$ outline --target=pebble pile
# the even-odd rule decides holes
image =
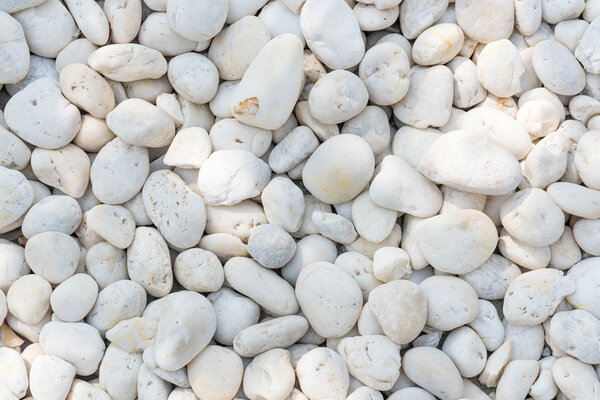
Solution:
[[[600,0],[0,0],[0,400],[600,400]]]

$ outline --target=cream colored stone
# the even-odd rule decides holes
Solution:
[[[304,5],[300,14],[300,25],[308,46],[317,57],[331,69],[340,69],[349,68],[359,64],[364,54],[365,50],[358,21],[351,8],[342,0],[329,0],[325,1],[307,0]]]
[[[272,315],[279,316],[295,314],[298,310],[298,303],[292,287],[284,280],[273,271],[264,268],[254,261],[250,259],[241,257],[234,257],[227,262],[224,267],[226,280],[232,288],[252,299]]]
[[[348,332],[358,320],[362,306],[362,296],[359,285],[340,268],[327,262],[312,263],[301,270],[296,283],[296,296],[301,309],[314,330],[323,337],[339,337]],[[337,322],[331,325],[332,320]]]
[[[207,204],[214,206],[230,206],[252,197],[259,195],[267,185],[270,177],[270,170],[267,165],[248,150],[222,150],[213,153],[203,164],[198,175],[198,187]]]
[[[97,371],[104,355],[105,345],[100,335],[96,329],[89,325],[81,322],[75,323],[70,323],[53,321],[45,324],[39,335],[39,341],[45,354],[60,358],[76,366],[77,374],[83,376],[88,376]]]
[[[329,204],[343,203],[357,196],[364,188],[372,176],[374,167],[374,155],[368,143],[355,135],[345,134],[334,137],[320,145],[309,158],[302,172],[304,186],[318,199]]]
[[[521,179],[521,169],[515,157],[497,142],[489,137],[468,131],[461,130],[448,133],[434,142],[421,161],[419,170],[427,177],[437,183],[445,184],[456,189],[477,193],[495,195],[508,193],[516,187]],[[450,153],[454,157],[446,157]]]
[[[439,127],[444,125],[449,121],[453,97],[453,83],[452,72],[446,66],[437,66],[429,67],[415,66],[411,68],[410,75],[410,83],[407,94],[397,103],[393,105],[394,116],[404,123],[412,126],[416,128],[426,128],[430,126]],[[436,98],[430,98],[429,93],[437,93]]]
[[[425,325],[427,317],[427,302],[425,294],[421,288],[414,283],[404,280],[395,280],[382,285],[374,289],[369,296],[369,306],[386,335],[396,344],[404,344],[409,343],[417,337]]]
[[[95,51],[89,56],[88,61],[89,66],[107,78],[120,82],[128,82],[147,78],[156,79],[167,73],[167,62],[160,52],[151,48],[139,44],[129,43],[123,43],[104,46]]]
[[[235,90],[231,99],[231,108],[234,117],[243,123],[265,129],[275,129],[281,127],[291,114],[302,86],[302,43],[296,35],[284,34],[273,39],[266,44],[256,56],[247,69],[239,85]]]
[[[276,348],[285,348],[290,346],[295,343],[307,332],[309,325],[307,321],[304,317],[296,315],[291,315],[272,319],[246,328],[239,332],[235,337],[233,343],[233,347],[236,353],[243,357],[254,357],[269,350]]]
[[[209,345],[193,359],[187,367],[187,371],[191,386],[195,394],[201,398],[209,400],[232,399],[236,394],[242,382],[242,377],[244,370],[243,364],[241,358],[231,350],[219,346]]]
[[[418,347],[409,350],[404,354],[403,361],[403,369],[408,378],[431,393],[443,400],[459,399],[463,392],[463,383],[459,372],[449,357],[444,353],[438,349],[427,347]],[[430,368],[432,365],[436,365],[435,369]]]
[[[479,306],[475,290],[466,282],[453,276],[440,276],[431,276],[419,284],[427,300],[427,325],[431,327],[443,330],[451,330],[462,325],[472,322],[478,316]]]
[[[346,398],[349,386],[349,377],[348,370],[343,358],[334,350],[325,347],[319,347],[304,354],[297,363],[296,371],[301,390],[310,399],[325,399],[342,400]]]
[[[562,299],[575,291],[575,286],[573,278],[563,277],[563,272],[553,269],[539,269],[541,270],[530,271],[520,275],[511,282],[504,299],[503,312],[506,319],[512,324],[526,326],[531,326],[539,324],[547,319],[554,311]]]
[[[93,307],[96,301],[98,293],[98,286],[94,279],[86,274],[80,273],[72,276],[63,282],[55,288],[49,300],[52,307],[52,311],[63,321],[68,322],[75,322],[83,320]]]

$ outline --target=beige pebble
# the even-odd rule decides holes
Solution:
[[[95,51],[89,56],[88,61],[89,66],[107,78],[120,82],[128,82],[148,78],[155,79],[160,77],[167,72],[167,62],[160,52],[142,45],[130,43],[124,43],[120,44],[113,44],[102,47]]]
[[[379,286],[373,290],[369,296],[369,306],[375,317],[386,335],[396,344],[404,344],[409,343],[417,337],[425,325],[427,317],[427,302],[425,293],[419,286],[412,282],[404,280],[395,280]]]
[[[296,369],[298,380],[303,393],[310,399],[325,399],[342,400],[346,398],[349,386],[349,378],[348,369],[344,360],[336,351],[328,348],[319,347],[308,352],[303,355],[298,362]]]
[[[440,350],[428,347],[418,347],[409,350],[404,354],[403,361],[403,369],[407,376],[414,382],[436,396],[444,400],[459,399],[463,392],[463,383],[459,372],[449,357]],[[431,364],[437,366],[435,370],[430,368]]]

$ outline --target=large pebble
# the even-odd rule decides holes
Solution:
[[[446,338],[443,343],[442,350],[454,363],[462,376],[468,378],[476,376],[484,369],[487,359],[487,353],[483,342],[477,333],[471,328],[463,326],[452,331]]]
[[[2,10],[0,12],[0,23],[4,28],[0,36],[0,42],[3,42],[0,46],[0,58],[2,61],[2,66],[0,66],[0,83],[16,83],[22,80],[28,73],[30,63],[29,50],[22,27],[18,21]]]
[[[596,17],[591,22],[589,26],[585,31],[575,51],[575,55],[589,74],[600,74],[600,62],[596,56],[599,48],[598,39],[600,35],[600,20]]]
[[[167,305],[168,312],[163,312],[160,317],[156,337],[156,345],[155,354],[158,365],[168,371],[174,371],[185,366],[204,349],[213,336],[216,328],[216,316],[211,304],[205,297],[198,293],[189,291],[182,291],[170,295]]]
[[[34,325],[40,322],[46,314],[50,305],[50,296],[53,290],[47,280],[35,274],[22,276],[12,284],[6,295],[6,302],[9,312],[21,321],[27,324]]]
[[[25,362],[19,353],[13,349],[6,347],[2,347],[0,350],[0,384],[7,388],[10,395],[19,397],[14,397],[15,399],[24,397],[27,391],[29,382],[28,377],[28,373]]]
[[[591,314],[583,310],[575,310],[571,311],[562,311],[557,313],[552,317],[550,325],[549,334],[553,342],[559,349],[583,362],[591,364],[596,364],[600,362],[600,338],[596,333],[600,327],[600,321]]]
[[[223,287],[217,291],[208,295],[208,298],[211,302],[215,311],[217,323],[214,339],[221,344],[231,346],[237,334],[244,329],[258,323],[260,312],[260,307],[251,299],[242,295],[227,287]]]
[[[115,109],[108,114],[106,122],[109,128],[121,139],[126,143],[134,146],[155,147],[162,147],[170,144],[175,134],[175,126],[173,121],[167,113],[150,103],[141,99],[127,99],[119,104]]]
[[[369,96],[366,86],[357,76],[350,72],[345,70],[336,70],[320,77],[311,90],[308,97],[309,110],[310,114],[320,122],[326,124],[335,124],[347,121],[360,113],[366,106],[368,102]]]
[[[461,376],[451,359],[444,353],[440,350],[429,347],[419,347],[408,350],[404,355],[403,360],[403,369],[409,379],[436,396],[443,400],[459,399],[462,395],[463,391],[463,384]],[[430,368],[433,364],[437,367],[434,369]]]
[[[538,247],[546,246],[555,242],[562,234],[564,227],[564,215],[561,209],[553,202],[551,197],[544,191],[540,189],[532,188],[521,190],[513,195],[506,200],[501,209],[501,216],[502,224],[507,231],[515,238],[519,241],[529,246]]]
[[[35,235],[42,232],[51,231],[63,232],[69,235],[75,232],[81,221],[82,217],[82,211],[78,202],[70,196],[49,196],[44,198],[32,206],[26,214],[21,228],[23,234],[26,238],[30,238]]]
[[[111,30],[111,38],[112,43],[128,43],[134,40],[140,28],[142,17],[142,6],[141,1],[128,1],[124,3],[119,0],[105,0],[103,10],[109,22]]]
[[[0,198],[0,228],[3,228],[19,220],[27,211],[32,204],[34,199],[34,195],[32,186],[27,180],[24,175],[19,172],[2,166],[0,169],[0,192],[2,195]]]
[[[445,134],[433,143],[421,161],[419,170],[428,178],[437,183],[441,183],[457,189],[469,192],[493,195],[507,194],[517,187],[521,180],[522,172],[516,158],[505,148],[489,137],[468,131],[460,130]]]
[[[284,349],[272,349],[254,358],[246,368],[243,380],[243,391],[250,400],[284,400],[292,391],[295,381],[294,370],[291,365],[291,357],[290,352]]]
[[[29,271],[29,267],[26,262],[23,248],[17,244],[1,239],[0,240],[0,290],[6,293],[14,282],[15,281],[22,276],[26,275]]]
[[[143,363],[141,353],[129,353],[111,344],[107,347],[106,352],[99,369],[99,384],[112,399],[131,400],[135,400],[137,393],[138,376]]]
[[[285,230],[278,226],[273,224],[265,224],[258,227],[254,228],[250,234],[248,241],[248,251],[251,256],[263,266],[270,269],[275,269],[280,268],[290,261],[294,254],[296,249],[296,245],[293,239]]]
[[[90,164],[90,160],[87,154],[80,148],[70,143],[60,149],[52,150],[40,148],[36,148],[32,153],[31,162],[31,167],[37,178],[43,183],[49,186],[55,187],[71,197],[78,198],[82,197],[85,192],[89,182]]]
[[[243,357],[252,357],[274,348],[285,348],[295,343],[305,334],[309,327],[308,323],[304,317],[296,315],[291,315],[272,319],[268,321],[248,327],[239,332],[236,336],[233,343],[233,347],[236,353]]]
[[[575,95],[581,92],[585,85],[585,72],[568,48],[567,48],[559,42],[554,40],[549,40],[538,43],[534,48],[532,59],[532,64],[536,74],[545,87],[557,94],[562,95]]]
[[[115,104],[114,94],[108,82],[99,74],[86,65],[78,63],[74,63],[66,66],[61,70],[60,77],[60,85],[63,95],[74,104],[88,112],[95,117],[102,118],[106,118],[107,114],[114,108]]]
[[[75,21],[85,37],[93,43],[97,45],[104,45],[108,41],[109,35],[109,25],[107,17],[101,7],[94,0],[66,0],[65,2]]]
[[[202,236],[206,220],[206,213],[204,203],[201,197],[190,189],[175,173],[167,170],[160,170],[151,174],[144,185],[142,193],[146,211],[149,217],[157,227],[167,242],[179,248],[188,248],[197,244]]]
[[[304,5],[300,14],[300,25],[308,46],[317,57],[331,69],[343,69],[352,67],[358,64],[364,55],[365,49],[358,21],[351,8],[342,0],[308,0]]]
[[[368,143],[363,139],[355,135],[343,134],[331,138],[319,146],[309,158],[302,172],[302,179],[305,186],[316,198],[326,203],[332,204],[343,203],[356,197],[365,187],[373,174],[374,166],[374,155]]]
[[[206,400],[213,400],[230,399],[234,397],[242,382],[243,368],[243,364],[241,358],[231,350],[217,346],[211,345],[206,347],[203,351],[190,362],[187,367],[187,372],[190,384],[195,394]]]
[[[132,215],[128,209],[122,206],[116,206],[112,205],[100,204],[90,209],[86,214],[86,222],[90,229],[115,247],[122,249],[128,248],[134,238],[135,228],[135,222]]]
[[[424,327],[427,319],[427,301],[424,293],[420,286],[412,282],[405,280],[397,280],[381,285],[370,292],[369,299],[369,306],[379,324],[386,335],[396,344],[404,344],[409,343],[417,337]]]
[[[477,316],[479,309],[479,305],[477,299],[477,295],[473,287],[461,279],[451,276],[431,276],[419,284],[424,293],[427,300],[427,325],[434,328],[447,331],[468,323],[474,320]]]
[[[216,255],[206,250],[196,248],[192,248],[182,252],[177,257],[173,265],[173,271],[176,279],[182,286],[189,290],[200,292],[213,292],[217,290],[222,286],[224,279],[224,274],[222,266]]]
[[[374,203],[387,208],[421,217],[428,217],[433,215],[440,209],[442,202],[442,197],[438,188],[431,182],[425,178],[411,167],[408,163],[399,156],[391,155],[385,157],[380,164],[379,171],[373,180],[369,190],[369,194]]]
[[[88,376],[97,371],[104,354],[105,346],[100,335],[96,329],[89,325],[84,323],[69,323],[52,321],[45,324],[40,333],[39,340],[45,354],[58,357],[76,366],[77,374],[83,376]]]
[[[444,125],[449,121],[453,97],[453,78],[451,70],[444,66],[422,67],[424,66],[413,66],[410,71],[410,83],[407,94],[397,103],[393,105],[394,116],[404,123],[417,128],[426,128],[430,126],[439,127]],[[434,98],[430,97],[428,93],[438,93]]]
[[[396,222],[397,214],[395,210],[383,207],[374,202],[371,198],[370,193],[364,192],[355,199],[352,204],[352,222],[358,234],[367,240],[373,242],[379,242],[385,239],[391,232]]]
[[[240,257],[233,257],[224,266],[226,280],[233,289],[249,297],[271,314],[276,316],[289,315],[295,314],[298,310],[298,304],[293,288],[273,271],[260,266],[260,265],[251,259]]]
[[[222,31],[212,40],[208,55],[210,59],[217,67],[220,78],[226,80],[235,80],[242,79],[245,71],[259,52],[270,40],[271,36],[265,24],[258,18],[254,16],[246,16],[233,24]]]
[[[304,354],[299,360],[296,369],[298,380],[303,393],[310,399],[322,399],[343,400],[346,398],[349,386],[349,378],[348,369],[344,360],[337,352],[326,347],[319,347]]]
[[[165,56],[176,56],[194,50],[198,42],[187,39],[181,36],[173,30],[168,21],[168,15],[164,12],[156,12],[147,16],[140,28],[138,38],[138,42],[142,45],[158,50]]]
[[[240,121],[246,124],[269,130],[280,128],[286,121],[294,108],[301,86],[303,77],[302,68],[302,43],[297,36],[290,34],[284,34],[269,41],[259,52],[246,70],[240,83],[235,90],[231,98],[231,108],[233,116]]]
[[[0,142],[4,145],[0,150],[0,166],[20,170],[24,169],[29,161],[31,156],[31,151],[23,141],[0,125]]]
[[[503,311],[505,318],[511,323],[516,325],[531,326],[539,324],[546,320],[554,311],[562,299],[566,296],[574,292],[575,286],[573,278],[563,277],[563,272],[555,269],[550,269],[546,268],[527,272],[516,277],[511,283],[504,298]]]
[[[77,37],[78,33],[78,29],[73,18],[61,1],[57,0],[48,0],[39,5],[19,12],[13,15],[22,26],[29,48],[33,53],[42,57],[55,58],[62,49]]]
[[[507,364],[501,378],[500,378],[496,392],[497,400],[524,399],[527,395],[539,372],[539,363],[534,360],[514,360]]]
[[[65,146],[75,137],[79,129],[81,117],[78,109],[62,96],[59,84],[54,78],[42,78],[28,85],[28,86],[10,98],[4,110],[6,123],[11,130],[22,139],[36,146],[51,149],[55,149]]]
[[[261,194],[268,182],[271,174],[267,164],[247,150],[222,150],[215,152],[203,163],[198,175],[198,188],[203,196],[206,203],[212,206],[219,206],[223,205],[230,206],[238,203],[244,200]]]
[[[445,0],[419,1],[421,0],[407,0],[400,3],[400,26],[402,35],[408,39],[415,39],[419,34],[432,25],[442,16],[448,7],[449,1]]]
[[[25,257],[28,264],[35,273],[43,277],[52,284],[58,284],[62,282],[72,275],[75,271],[79,262],[80,254],[80,248],[76,241],[70,236],[61,232],[42,232],[31,237],[28,241],[25,247]]]
[[[596,172],[600,166],[600,156],[598,152],[598,141],[600,138],[600,130],[593,130],[585,133],[579,138],[574,158],[576,167],[583,182],[586,186],[592,189],[600,190],[600,178]]]
[[[595,289],[600,277],[599,273],[600,269],[599,258],[595,257],[591,257],[577,263],[570,268],[567,276],[573,278],[575,283],[575,291],[567,296],[567,301],[575,307],[589,312],[597,318],[600,318],[600,297]]]
[[[207,103],[215,96],[218,86],[218,71],[214,64],[206,57],[202,55],[194,53],[185,53],[172,58],[169,62],[168,69],[168,77],[175,90],[182,96],[191,101],[197,104],[202,104]]]
[[[92,164],[90,172],[90,179],[94,196],[101,201],[108,204],[119,204],[132,199],[142,188],[148,176],[149,170],[148,148],[136,146],[125,143],[119,138],[115,138],[104,146],[97,155]],[[126,175],[120,172],[125,170],[129,172]]]
[[[167,71],[167,63],[162,54],[158,51],[142,45],[131,43],[125,43],[121,44],[113,44],[102,47],[95,51],[89,56],[88,61],[89,66],[106,77],[115,81],[122,82],[129,82],[142,79],[157,79],[164,75]]]
[[[146,294],[142,286],[134,281],[122,280],[111,284],[99,292],[95,304],[89,313],[86,318],[86,322],[97,329],[102,335],[122,321],[132,318],[141,316],[143,311],[146,306]]]
[[[509,97],[514,95],[521,90],[521,77],[525,72],[525,66],[524,66],[517,48],[508,39],[503,39],[487,44],[480,53],[477,60],[477,76],[483,87],[495,96],[502,97]]]
[[[212,1],[208,0],[195,1],[193,0],[175,0],[167,4],[167,13],[171,27],[180,35],[190,40],[197,41],[204,41],[209,40],[219,33],[223,27],[229,10],[229,3],[225,0]]]
[[[92,277],[86,274],[76,274],[63,282],[54,289],[50,298],[50,304],[55,315],[65,322],[76,322],[82,320],[92,309],[96,301],[98,293],[98,286]]]
[[[451,60],[458,54],[462,47],[464,39],[464,35],[458,24],[442,23],[429,28],[420,34],[415,41],[412,50],[412,57],[415,63],[422,65],[429,65],[444,64]]]
[[[135,231],[135,235],[132,243],[127,249],[127,271],[130,279],[140,283],[149,294],[155,297],[162,297],[170,292],[173,284],[173,275],[169,250],[166,242],[157,229],[149,227],[138,227]]]
[[[301,270],[296,283],[296,295],[300,306],[304,314],[317,334],[326,338],[333,337],[339,337],[347,333],[355,324],[359,318],[362,305],[362,296],[360,288],[356,282],[340,268],[327,262],[320,262],[309,265]]]
[[[381,335],[368,335],[364,336],[349,337],[342,339],[337,347],[337,350],[346,362],[349,372],[355,377],[370,387],[377,390],[390,390],[398,378],[399,374],[401,361],[398,346],[385,336]]]
[[[363,81],[368,91],[370,101],[379,105],[391,105],[396,103],[402,99],[406,94],[408,90],[410,82],[410,70],[409,57],[400,45],[393,43],[386,42],[378,44],[367,50],[359,66],[359,76]]]
[[[507,39],[511,34],[513,30],[514,16],[514,6],[513,1],[507,0],[458,0],[455,5],[457,22],[466,35],[473,40],[483,43],[488,43],[502,39]]]
[[[36,357],[31,366],[30,375],[30,390],[33,396],[40,398],[51,400],[61,400],[66,398],[76,373],[76,368],[71,364],[57,357],[45,355],[41,355]]]
[[[481,212],[474,210],[456,210],[427,219],[419,224],[415,231],[416,239],[422,254],[436,270],[454,274],[466,274],[480,267],[494,252],[498,239],[496,228],[491,219]]]

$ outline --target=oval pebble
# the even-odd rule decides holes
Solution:
[[[25,141],[39,147],[50,149],[58,149],[68,144],[75,136],[79,130],[81,118],[79,110],[61,95],[59,83],[55,79],[49,78],[42,78],[33,82],[9,99],[4,110],[4,117],[9,128],[18,136]]]
[[[372,176],[374,168],[374,155],[368,143],[363,139],[355,135],[343,134],[331,138],[318,147],[309,158],[302,172],[302,179],[305,186],[316,198],[326,203],[333,204],[342,203],[352,199],[362,191]]]
[[[42,232],[31,237],[27,242],[25,249],[25,257],[28,264],[35,273],[43,277],[52,284],[59,284],[71,276],[75,271],[79,262],[80,254],[80,248],[76,241],[70,236],[61,232]]]
[[[465,274],[473,271],[482,265],[494,252],[498,239],[496,227],[490,219],[484,213],[474,210],[456,210],[427,219],[419,224],[415,231],[416,239],[422,254],[436,270],[453,274]]]
[[[337,266],[326,262],[317,262],[302,269],[296,282],[296,295],[300,306],[307,319],[316,333],[323,337],[339,337],[347,333],[355,324],[358,320],[362,306],[362,294],[357,283]]]

